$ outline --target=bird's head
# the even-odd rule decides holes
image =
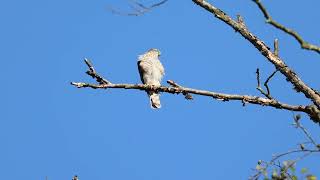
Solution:
[[[148,49],[148,53],[150,53],[155,55],[160,56],[161,54],[160,50],[156,49],[157,48],[153,48],[149,50]]]

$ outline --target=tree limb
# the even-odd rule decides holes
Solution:
[[[78,88],[82,88],[105,89],[134,89],[146,91],[149,90],[174,94],[186,93],[200,95],[204,96],[208,96],[218,100],[227,101],[234,100],[239,101],[243,101],[247,103],[274,107],[278,109],[284,109],[294,111],[304,112],[308,112],[306,106],[298,105],[291,105],[279,102],[273,99],[271,100],[266,98],[255,96],[246,95],[228,94],[209,91],[203,90],[194,89],[180,86],[181,87],[177,87],[157,86],[159,87],[144,85],[146,84],[94,84],[79,82],[71,82],[71,86],[72,85]]]
[[[236,101],[240,101],[244,104],[247,103],[273,107],[279,109],[283,109],[292,111],[303,112],[309,115],[311,119],[315,122],[320,123],[320,113],[314,105],[305,106],[301,105],[291,105],[280,102],[275,99],[270,99],[257,96],[231,94],[228,94],[215,92],[204,90],[193,89],[179,85],[172,80],[168,80],[168,83],[173,87],[159,86],[153,86],[142,84],[115,84],[111,83],[100,76],[94,69],[92,64],[85,58],[85,62],[89,69],[86,73],[95,79],[99,84],[94,84],[79,82],[71,82],[71,86],[72,85],[78,88],[108,89],[133,89],[146,91],[150,90],[159,92],[163,92],[173,94],[180,94],[180,93],[184,95],[187,100],[192,98],[191,94],[211,97],[216,100],[229,101],[233,100]]]
[[[318,53],[320,53],[320,47],[309,43],[303,40],[303,38],[295,31],[291,29],[287,28],[279,23],[273,20],[271,16],[269,14],[266,9],[263,5],[260,0],[253,0],[253,2],[255,2],[263,14],[266,20],[266,22],[270,24],[276,28],[279,29],[295,38],[299,43],[301,46],[301,48],[314,51]]]
[[[294,87],[298,92],[302,92],[305,96],[313,102],[319,110],[320,108],[320,96],[311,88],[302,81],[291,68],[288,67],[282,59],[272,52],[268,46],[264,44],[265,43],[247,29],[249,28],[244,27],[236,21],[234,20],[221,10],[209,3],[204,0],[191,0],[196,4],[203,8],[209,12],[215,15],[215,17],[221,20],[227,24],[231,27],[237,32],[238,32],[246,39],[257,48],[256,49],[260,51],[262,55],[266,57],[268,61],[274,65],[277,70],[279,70]]]
[[[96,79],[99,84],[111,84],[111,82],[105,79],[98,74],[96,72],[91,62],[86,58],[85,57],[84,61],[88,67],[89,69],[90,70],[86,71],[87,74],[93,78]]]

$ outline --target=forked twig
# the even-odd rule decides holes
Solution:
[[[167,80],[167,83],[171,85],[173,87],[174,87],[178,88],[183,87],[181,86],[172,80]],[[190,93],[182,92],[185,97],[185,99],[189,100],[193,100],[193,97]]]
[[[271,16],[269,14],[264,6],[261,2],[260,0],[253,0],[253,2],[255,2],[263,14],[266,20],[266,22],[270,24],[276,28],[288,34],[293,37],[298,41],[300,45],[303,49],[315,51],[315,52],[320,53],[320,47],[309,43],[307,42],[295,31],[286,27],[279,23],[273,20]]]
[[[264,85],[266,88],[267,92],[266,92],[261,88],[260,83],[260,71],[258,67],[256,71],[257,79],[257,86],[256,88],[258,91],[269,99],[273,99],[273,98],[270,93],[270,89],[268,85],[268,84],[271,79],[275,74],[278,70],[274,71],[266,80],[264,83]]]

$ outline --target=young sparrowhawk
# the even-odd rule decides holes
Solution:
[[[141,80],[143,84],[154,86],[159,86],[161,85],[161,81],[164,74],[164,68],[159,60],[160,52],[158,49],[150,49],[145,53],[139,56],[138,61],[138,67]],[[160,94],[157,92],[151,90],[147,91],[147,92],[150,99],[150,103],[152,108],[161,108],[160,99]]]

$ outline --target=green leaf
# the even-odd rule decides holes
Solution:
[[[278,175],[278,173],[276,169],[273,169],[272,174],[273,175]]]
[[[264,168],[262,166],[258,165],[256,165],[256,170],[260,171]]]
[[[294,166],[293,165],[288,168],[293,172],[291,173],[295,173],[296,170]]]
[[[307,178],[307,180],[317,180],[317,177],[313,175],[308,175]]]
[[[308,169],[306,168],[302,168],[301,170],[301,174],[304,174],[308,172]]]
[[[268,174],[266,170],[266,169],[263,170],[263,174],[266,178],[268,175]]]
[[[278,176],[278,174],[277,170],[273,169],[272,176],[270,177],[275,178],[279,177]]]

